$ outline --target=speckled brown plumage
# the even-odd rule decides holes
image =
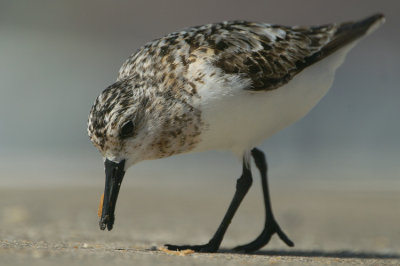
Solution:
[[[339,26],[334,24],[316,27],[287,27],[260,23],[241,21],[231,21],[190,28],[184,31],[172,33],[162,38],[149,43],[135,53],[125,62],[120,71],[119,79],[123,79],[134,74],[167,84],[172,84],[176,81],[175,77],[182,79],[188,79],[187,72],[188,66],[198,60],[204,60],[229,74],[239,74],[251,79],[252,83],[248,89],[259,90],[268,90],[276,88],[290,80],[299,70],[296,65],[318,51],[333,38]],[[172,78],[166,73],[173,73]]]
[[[89,115],[88,132],[93,143],[105,154],[123,153],[126,141],[118,137],[118,130],[126,121],[134,119],[136,134],[149,135],[153,139],[147,143],[137,142],[131,148],[147,151],[143,159],[159,158],[192,150],[200,140],[199,135],[210,126],[202,118],[199,89],[208,86],[213,90],[212,80],[220,87],[236,86],[249,91],[268,91],[277,89],[287,83],[302,70],[333,52],[347,43],[364,34],[368,27],[359,27],[363,32],[354,30],[357,23],[333,24],[315,27],[291,27],[244,21],[228,21],[224,22],[194,27],[172,33],[148,43],[139,49],[122,66],[116,83],[107,88],[97,99]],[[141,128],[144,124],[148,127]]]

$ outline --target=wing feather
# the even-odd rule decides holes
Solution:
[[[189,64],[196,62],[206,62],[228,74],[237,74],[251,81],[245,89],[254,91],[273,90],[285,84],[305,68],[315,63],[358,38],[366,34],[371,26],[379,20],[383,19],[382,15],[378,14],[360,21],[326,25],[314,27],[291,27],[243,21],[231,21],[188,28],[179,32],[175,32],[147,44],[136,52],[125,62],[120,70],[119,80],[135,75],[146,83],[160,81],[175,85],[176,77],[180,77],[184,81]],[[165,73],[172,73],[173,79],[170,83]]]

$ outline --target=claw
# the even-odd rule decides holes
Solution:
[[[257,250],[261,248],[267,244],[270,240],[273,234],[277,233],[279,237],[284,243],[290,247],[294,247],[294,244],[286,235],[280,228],[276,221],[272,221],[274,222],[270,222],[270,224],[266,225],[262,233],[253,241],[245,245],[238,246],[233,249],[234,251],[241,252],[249,253]]]

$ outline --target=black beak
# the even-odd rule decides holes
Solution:
[[[125,160],[123,160],[117,163],[106,159],[104,165],[105,163],[105,173],[106,177],[105,184],[104,196],[101,214],[99,224],[101,230],[103,230],[107,227],[108,230],[112,230],[115,218],[114,212],[120,188],[125,172],[124,170]]]

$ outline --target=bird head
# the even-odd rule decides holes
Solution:
[[[132,165],[139,161],[156,157],[155,150],[151,145],[155,140],[156,125],[158,120],[152,116],[153,112],[149,108],[148,98],[140,87],[136,85],[132,79],[118,81],[107,88],[98,96],[90,111],[88,122],[88,134],[92,142],[98,149],[103,156],[104,161],[106,178],[103,203],[101,207],[100,215],[100,227],[103,231],[107,227],[109,231],[113,227],[115,207],[120,186],[126,170]]]
[[[101,208],[100,227],[103,231],[107,226],[108,230],[112,230],[114,219],[114,212],[120,186],[126,170],[131,166],[140,161],[161,158],[188,151],[197,143],[199,132],[198,126],[200,117],[199,113],[189,104],[182,99],[178,100],[170,91],[161,92],[150,83],[144,83],[132,77],[118,81],[107,88],[98,96],[90,111],[88,122],[88,134],[92,142],[98,149],[103,156],[104,161],[106,178],[103,203]]]
[[[144,92],[141,88],[135,87],[133,80],[125,79],[127,80],[118,81],[107,88],[98,96],[90,111],[88,122],[88,134],[92,142],[98,149],[105,159],[115,162],[125,161],[125,169],[137,162],[150,156],[148,146],[151,141],[151,132],[156,132],[148,127],[153,126],[145,122],[155,120],[148,117],[153,113],[148,108],[148,99]]]

